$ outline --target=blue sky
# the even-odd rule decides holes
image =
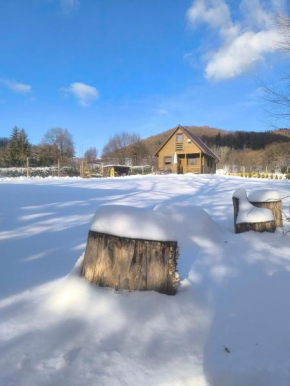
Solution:
[[[100,151],[111,135],[121,131],[137,132],[144,138],[180,124],[191,125],[206,125],[231,130],[266,130],[270,128],[260,89],[261,81],[272,83],[280,78],[288,66],[288,58],[281,55],[276,49],[275,42],[280,38],[275,19],[278,11],[285,11],[286,0],[118,0],[0,0],[0,113],[1,119],[0,136],[8,136],[15,125],[26,129],[32,143],[38,143],[50,127],[67,127],[74,137],[78,155],[92,145]]]

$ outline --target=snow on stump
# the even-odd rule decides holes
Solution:
[[[118,290],[126,290],[137,291],[154,290],[161,293],[172,295],[176,294],[177,278],[176,272],[178,253],[178,248],[174,233],[168,223],[168,218],[157,212],[132,207],[112,205],[100,207],[96,213],[89,232],[82,270],[82,274],[89,282],[114,288]]]
[[[256,207],[262,208],[266,208],[271,210],[274,218],[276,227],[283,227],[282,210],[282,203],[280,195],[277,191],[271,190],[256,190],[249,193],[248,198],[251,204],[255,206]]]
[[[270,232],[274,232],[276,228],[274,217],[270,209],[263,208],[259,208],[251,204],[248,199],[247,194],[245,189],[239,188],[234,192],[232,199],[233,199],[234,213],[234,219],[235,233],[240,233],[252,230],[254,231],[261,232],[267,231]]]

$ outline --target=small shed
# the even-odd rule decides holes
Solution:
[[[122,165],[116,165],[112,164],[114,165],[104,165],[103,168],[103,176],[106,177],[113,177],[128,176],[130,173],[130,166]]]

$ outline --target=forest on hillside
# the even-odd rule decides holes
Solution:
[[[290,129],[280,129],[272,131],[261,132],[249,131],[226,131],[221,129],[217,129],[205,126],[200,127],[192,126],[183,126],[188,130],[199,137],[210,147],[228,147],[233,150],[240,150],[244,149],[257,150],[263,149],[268,145],[275,143],[290,143]],[[149,147],[157,151],[158,149],[174,130],[175,129],[170,129],[170,130],[148,138],[143,141]]]
[[[263,132],[247,131],[227,131],[206,126],[184,126],[190,131],[201,138],[219,158],[219,162],[216,168],[224,168],[226,165],[229,170],[246,171],[256,170],[274,172],[278,170],[285,172],[290,165],[290,129],[285,128]],[[143,141],[148,151],[148,158],[152,163],[156,162],[155,154],[159,148],[175,129],[173,128],[158,135],[149,137]]]

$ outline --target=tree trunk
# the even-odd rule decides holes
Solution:
[[[175,294],[177,282],[175,273],[177,264],[178,253],[177,242],[165,241],[154,241],[137,239],[133,239],[100,233],[93,231],[89,231],[88,239],[84,259],[82,270],[82,275],[90,282],[103,286],[113,287],[117,290],[154,290],[158,292],[170,295]]]
[[[239,199],[235,197],[233,197],[234,214],[234,221],[235,233],[241,233],[252,230],[258,232],[263,232],[265,231],[273,233],[275,231],[276,227],[275,220],[271,221],[264,222],[248,223],[236,223],[239,211]]]
[[[279,201],[275,201],[269,202],[271,201],[259,202],[249,202],[253,205],[260,208],[266,208],[271,210],[273,214],[274,220],[275,218],[275,223],[276,227],[283,227],[282,208],[282,202],[280,199]]]

